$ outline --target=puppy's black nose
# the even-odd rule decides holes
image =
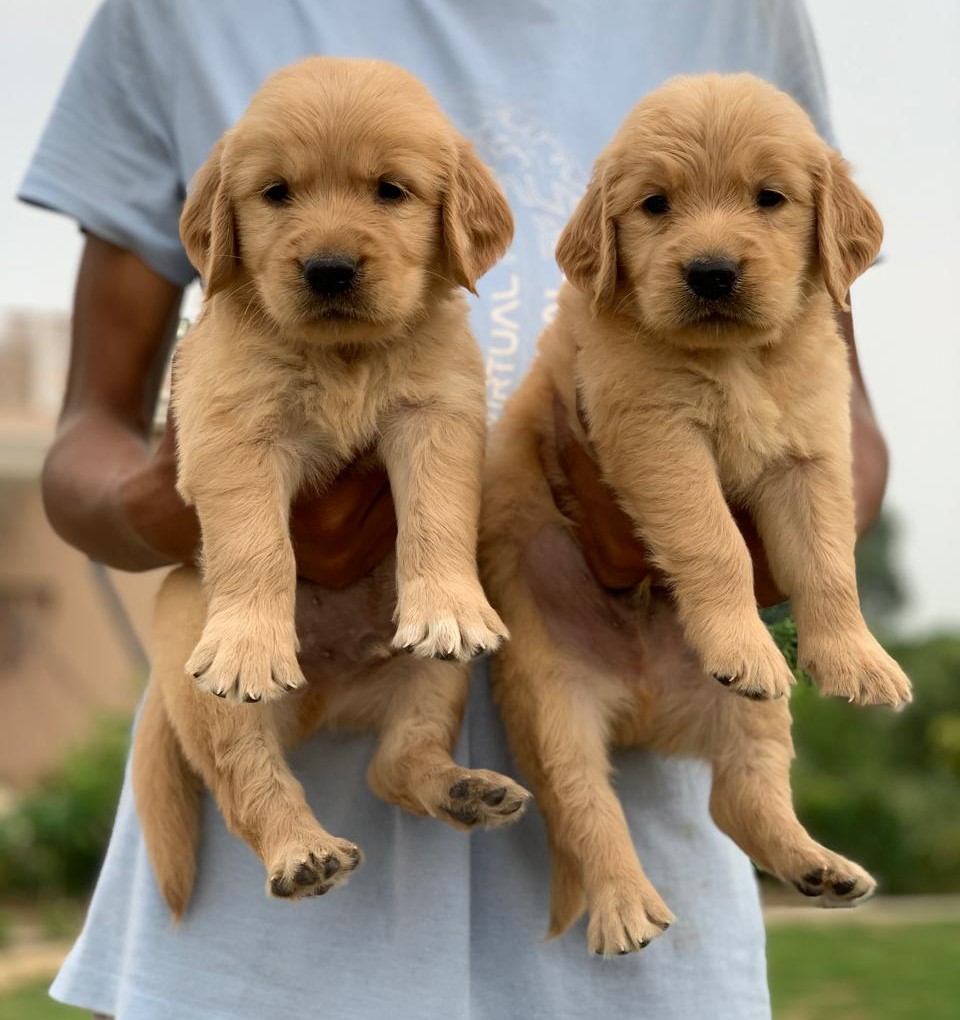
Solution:
[[[360,260],[352,256],[342,253],[325,253],[308,258],[302,265],[302,272],[305,281],[313,292],[322,296],[332,296],[344,293],[354,285]]]
[[[735,261],[725,258],[701,258],[690,262],[685,268],[685,277],[688,288],[698,297],[707,301],[718,301],[730,296],[739,279],[740,267]]]

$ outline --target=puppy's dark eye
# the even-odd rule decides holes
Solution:
[[[408,193],[403,187],[396,183],[386,179],[382,179],[378,181],[376,194],[378,199],[385,202],[399,202],[404,200],[408,197]]]
[[[670,208],[669,202],[666,196],[659,194],[655,194],[644,199],[641,205],[644,211],[653,216],[658,216],[666,214]]]
[[[780,205],[786,201],[785,196],[777,191],[770,189],[763,189],[758,192],[756,199],[757,206],[761,208],[773,208]]]
[[[282,182],[278,182],[265,189],[262,194],[263,198],[267,201],[273,204],[283,204],[290,200],[290,194],[288,186]]]

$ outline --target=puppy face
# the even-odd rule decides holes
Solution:
[[[204,278],[207,298],[216,294],[248,306],[252,303],[285,334],[304,340],[347,342],[382,339],[403,331],[421,317],[432,298],[456,285],[473,289],[476,281],[504,252],[512,237],[512,219],[501,190],[466,142],[451,127],[422,85],[397,67],[379,62],[316,57],[281,71],[264,85],[239,123],[217,145],[198,176],[181,218],[181,233],[189,256]]]
[[[814,291],[825,287],[840,305],[851,283],[877,257],[883,230],[875,210],[851,181],[845,163],[817,135],[808,117],[789,96],[749,75],[709,76],[673,80],[636,106],[596,165],[588,191],[561,237],[556,256],[571,283],[590,295],[596,310],[619,310],[672,343],[691,348],[774,343]]]

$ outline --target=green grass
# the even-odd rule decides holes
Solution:
[[[768,959],[775,1020],[960,1020],[960,922],[896,926],[830,925],[772,929],[768,935]]]
[[[47,992],[49,982],[28,986],[0,997],[0,1020],[89,1020],[90,1016],[89,1012],[64,1006],[50,999]]]
[[[960,1020],[960,923],[898,925],[894,926],[832,925],[809,925],[771,929],[768,938],[768,957],[775,1020]],[[89,1020],[89,1013],[55,1004],[47,995],[47,983],[35,984],[0,997],[0,1020]]]

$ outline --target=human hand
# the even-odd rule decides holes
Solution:
[[[153,551],[171,562],[193,563],[199,550],[200,540],[199,520],[193,508],[186,506],[176,489],[177,466],[176,455],[176,434],[172,416],[168,414],[166,426],[160,442],[153,453],[126,473],[120,481],[118,493],[122,515],[142,541]]]
[[[591,455],[577,440],[569,426],[565,408],[559,396],[554,394],[554,430],[558,459],[574,499],[572,511],[576,526],[576,536],[588,566],[599,583],[606,589],[617,590],[634,587],[654,571],[647,547],[636,538],[634,523],[616,502],[614,492],[602,479],[598,465]]]
[[[360,461],[348,466],[320,496],[305,492],[297,496],[291,509],[290,527],[299,576],[330,589],[347,587],[367,574],[393,549],[396,533],[395,515],[387,477],[383,468]],[[200,526],[194,509],[185,505],[176,489],[176,434],[172,416],[168,418],[162,439],[153,454],[121,479],[119,495],[124,516],[141,539],[156,553],[172,562],[194,563],[200,546]]]
[[[291,513],[291,532],[299,576],[326,588],[338,589],[350,586],[371,572],[394,548],[397,531],[395,511],[387,475],[383,467],[358,460],[347,467],[321,495],[302,493],[295,499]]]

